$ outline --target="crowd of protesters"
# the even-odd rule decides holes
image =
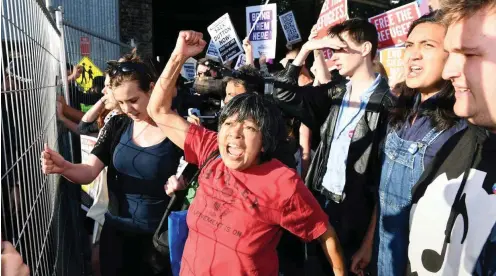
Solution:
[[[325,37],[319,39],[314,28],[307,42],[289,48],[279,70],[267,66],[267,59],[262,55],[256,64],[249,39],[242,41],[247,63],[236,71],[228,64],[205,58],[198,60],[195,80],[190,83],[179,75],[188,58],[201,56],[207,44],[201,32],[181,30],[172,53],[160,75],[134,52],[109,63],[104,75],[93,90],[103,93],[92,102],[93,106],[85,113],[58,100],[58,118],[74,133],[97,136],[98,140],[88,159],[82,163],[71,163],[46,145],[40,156],[44,174],[59,174],[76,184],[89,184],[105,169],[110,200],[99,242],[100,275],[174,275],[168,256],[157,257],[154,235],[169,204],[180,193],[186,192],[188,233],[180,263],[179,275],[496,275],[496,77],[496,52],[492,47],[496,40],[496,0],[444,0],[440,9],[423,16],[411,24],[405,44],[403,80],[391,82],[377,58],[378,38],[376,27],[366,20],[354,18],[330,27]],[[10,244],[5,244],[6,252],[2,252],[2,273],[10,257],[12,275],[28,275],[30,270],[20,261]],[[176,175],[182,158],[198,172],[197,177]],[[331,48],[333,67],[329,70],[322,52]],[[69,82],[78,77],[78,68],[68,68]],[[312,53],[314,62],[310,65],[306,61]]]

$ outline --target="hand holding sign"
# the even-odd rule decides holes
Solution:
[[[205,47],[207,43],[203,39],[203,34],[198,32],[192,31],[181,31],[179,34],[174,51],[174,53],[181,55],[188,58],[193,57],[197,55],[202,52]]]

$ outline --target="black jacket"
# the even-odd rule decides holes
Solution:
[[[339,218],[351,218],[344,228],[354,232],[364,233],[370,220],[370,216],[376,201],[376,195],[380,178],[381,163],[379,157],[380,145],[386,135],[388,115],[389,108],[395,103],[386,80],[382,79],[378,86],[371,96],[367,105],[365,114],[359,121],[354,133],[349,150],[347,161],[345,193],[346,197],[339,206],[340,211]],[[300,68],[295,66],[290,66],[282,77],[276,80],[275,86],[274,97],[283,111],[288,115],[296,117],[313,130],[317,134],[320,128],[321,141],[309,168],[306,180],[306,184],[316,192],[328,197],[329,193],[322,185],[323,178],[326,172],[331,143],[341,103],[346,92],[346,82],[331,82],[325,85],[317,87],[294,87]]]

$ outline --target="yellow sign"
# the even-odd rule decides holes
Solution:
[[[403,56],[405,51],[405,47],[398,47],[396,48],[390,48],[384,49],[380,51],[380,61],[384,66],[390,80],[395,81],[403,81],[405,76],[404,75],[404,70]]]
[[[103,76],[103,74],[101,70],[92,62],[90,58],[84,56],[78,64],[82,67],[81,75],[76,80],[76,81],[79,85],[81,87],[86,91],[87,91],[91,88],[93,83],[93,79],[98,76]]]

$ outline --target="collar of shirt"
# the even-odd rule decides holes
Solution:
[[[361,94],[360,98],[361,102],[360,105],[360,109],[366,106],[370,97],[378,86],[382,78],[381,74],[376,74],[376,77],[374,81],[370,87]],[[347,82],[346,87],[346,93],[343,100],[343,102],[347,107],[349,104],[349,100],[351,93],[352,82],[351,80]]]

